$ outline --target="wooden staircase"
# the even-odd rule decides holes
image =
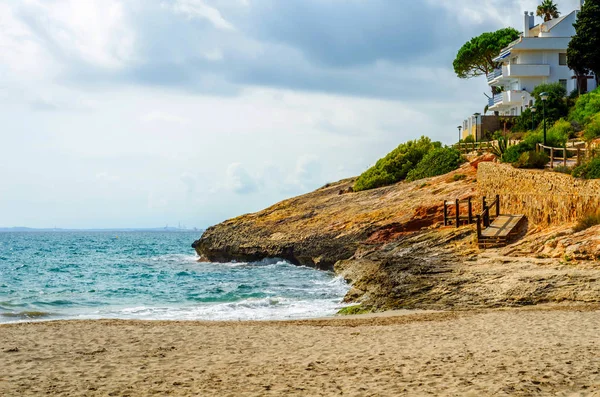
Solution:
[[[478,223],[478,244],[479,248],[489,248],[504,247],[519,234],[521,225],[525,220],[525,216],[521,215],[500,215],[487,227],[483,231]]]
[[[478,244],[479,248],[494,248],[506,246],[514,239],[518,236],[526,220],[525,215],[500,215],[500,198],[497,194],[495,198],[490,204],[483,196],[482,203],[482,212],[478,215],[473,216],[472,203],[471,198],[464,200],[456,200],[453,202],[444,201],[444,225],[447,226],[454,224],[457,228],[462,225],[476,223]],[[462,216],[460,211],[462,203],[466,204],[467,210],[467,214]],[[449,209],[454,206],[454,212],[453,216],[449,216]]]

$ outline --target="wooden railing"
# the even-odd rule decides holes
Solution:
[[[461,152],[466,153],[472,151],[489,150],[493,147],[493,143],[491,142],[485,141],[487,142],[468,142],[470,143],[464,142],[458,143],[453,145],[453,147]]]
[[[473,214],[472,198],[471,197],[461,200],[457,199],[453,202],[444,201],[444,208],[443,212],[444,218],[444,226],[449,226],[454,222],[457,228],[463,223],[472,224],[475,218]],[[460,212],[461,204],[467,204],[467,215],[461,215]],[[454,206],[454,216],[449,216],[449,208]]]
[[[476,216],[477,234],[478,240],[480,240],[482,236],[482,224],[484,229],[485,228],[489,227],[491,218],[490,213],[492,213],[494,218],[500,217],[500,199],[499,195],[497,195],[492,203],[488,205],[485,195],[482,200],[483,209],[482,213]],[[493,208],[496,211],[491,212]]]
[[[542,145],[544,144],[536,144],[536,152],[544,152],[548,151],[550,159],[550,168],[554,168],[555,161],[562,161],[564,166],[567,166],[567,160],[575,160],[578,166],[585,158],[589,157],[590,152],[588,149],[577,146],[558,148]],[[573,156],[569,156],[569,153],[575,154]]]
[[[470,224],[477,223],[477,228],[478,238],[480,238],[482,227],[487,228],[490,224],[492,219],[494,219],[500,216],[500,199],[499,195],[496,195],[495,199],[489,204],[485,196],[482,199],[482,212],[477,215],[473,215],[473,203],[471,197],[461,200],[457,199],[453,201],[444,201],[443,215],[444,217],[444,226],[455,225],[457,228],[465,224]],[[461,214],[461,205],[466,205],[466,213]],[[449,214],[451,208],[454,208],[454,214]]]
[[[478,142],[474,142],[468,143],[463,142],[459,143],[453,145],[453,147],[463,153],[466,153],[474,151],[491,151],[495,147],[499,145],[498,141],[482,141]],[[507,140],[507,147],[515,145],[521,141],[515,140]]]

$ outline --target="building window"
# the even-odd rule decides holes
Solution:
[[[567,80],[565,79],[560,79],[559,82],[564,89],[567,90]]]
[[[559,53],[559,65],[564,66],[568,65],[567,64],[567,54],[565,53]]]

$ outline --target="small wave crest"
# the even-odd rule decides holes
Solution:
[[[266,298],[251,298],[233,302],[213,304],[202,304],[197,306],[177,307],[160,307],[138,306],[108,310],[101,310],[91,314],[83,314],[76,317],[80,318],[121,318],[147,320],[199,320],[218,321],[277,320],[315,318],[333,315],[344,305],[336,299],[308,300],[298,300],[282,297],[268,297]]]
[[[48,312],[40,311],[21,311],[19,312],[0,312],[0,316],[7,319],[18,320],[38,319],[47,318],[53,316],[53,314]]]

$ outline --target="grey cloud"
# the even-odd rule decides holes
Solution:
[[[42,99],[37,99],[33,101],[30,104],[31,109],[35,111],[55,111],[59,110],[59,106],[56,105],[56,104],[46,100]]]
[[[348,1],[336,0],[254,0],[249,5],[214,0],[206,4],[218,7],[224,19],[232,23],[235,29],[220,29],[205,18],[188,18],[171,10],[166,2],[144,3],[144,7],[134,7],[124,3],[126,12],[136,34],[135,61],[119,71],[106,70],[65,53],[45,32],[46,28],[32,10],[24,9],[20,15],[54,55],[69,66],[63,79],[69,84],[102,86],[112,82],[168,87],[204,95],[236,95],[246,86],[262,86],[367,97],[401,99],[415,99],[441,95],[455,98],[458,94],[449,82],[433,74],[440,71],[447,73],[442,77],[451,77],[451,62],[458,48],[473,35],[481,31],[481,26],[473,26],[472,31],[459,27],[449,10],[423,1],[393,0]],[[223,55],[218,57],[210,56],[216,52]]]
[[[229,165],[227,170],[226,187],[235,192],[242,195],[254,193],[258,187],[258,183],[254,178],[250,176],[244,167],[239,163],[233,163]]]
[[[421,55],[429,53],[442,44],[435,39],[442,38],[441,33],[445,31],[449,17],[423,1],[375,0],[364,2],[305,0],[280,1],[276,0],[263,0],[253,4],[251,15],[252,25],[248,28],[265,41],[275,41],[301,49],[305,53],[314,61],[333,67],[365,65],[378,60],[408,61],[412,62]]]

